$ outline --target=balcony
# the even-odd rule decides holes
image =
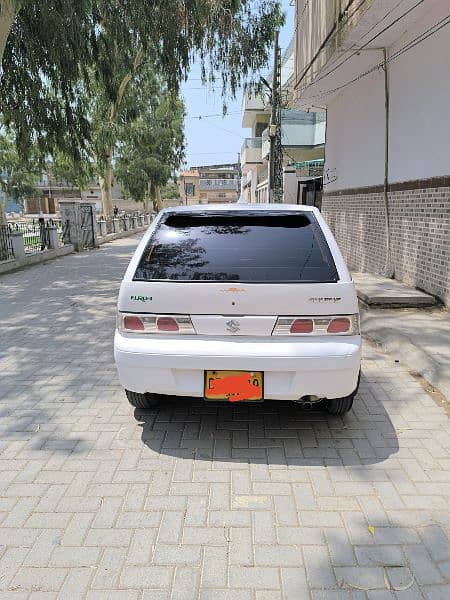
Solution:
[[[228,190],[237,191],[239,183],[237,179],[228,179],[199,179],[199,189],[203,191],[208,190],[215,191]]]
[[[247,165],[252,164],[262,164],[262,156],[261,152],[262,144],[262,137],[257,137],[255,138],[246,138],[242,146],[241,153],[241,164],[243,168]]]
[[[283,110],[281,115],[282,121],[281,129],[282,139],[282,146],[288,148],[313,148],[325,144],[325,138],[326,120],[325,113],[317,113],[292,110]],[[267,127],[262,134],[262,157],[266,158],[269,154],[270,150],[270,141]]]
[[[249,128],[253,127],[255,121],[258,114],[270,113],[270,108],[264,101],[262,95],[251,95],[248,93],[244,94],[242,109],[242,126],[245,128]]]

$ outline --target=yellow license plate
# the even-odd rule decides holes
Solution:
[[[206,400],[225,400],[231,402],[249,401],[254,402],[263,401],[263,383],[264,381],[263,372],[259,371],[228,371],[205,371],[205,384],[204,395]]]

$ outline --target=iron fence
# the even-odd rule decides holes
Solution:
[[[7,225],[0,225],[0,262],[14,259],[13,249],[12,245],[9,228]]]
[[[115,216],[105,217],[101,216],[97,221],[97,232],[99,236],[103,236],[105,234],[120,233],[135,229],[144,226],[147,215],[137,213],[135,214],[123,214]]]
[[[24,249],[26,254],[36,254],[50,248],[49,229],[49,223],[42,223],[28,222],[26,223],[8,223],[9,234],[16,233],[22,234]]]

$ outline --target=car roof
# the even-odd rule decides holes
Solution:
[[[264,212],[273,212],[308,211],[316,213],[320,211],[315,207],[304,205],[278,203],[250,204],[244,204],[232,203],[230,204],[204,204],[181,206],[171,207],[163,209],[160,213],[161,214],[181,213],[186,212],[190,213],[215,211],[226,212],[249,212],[253,211]]]

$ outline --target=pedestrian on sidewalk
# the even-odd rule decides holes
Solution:
[[[39,227],[39,233],[41,245],[41,251],[45,250],[48,244],[47,235],[47,231],[44,217],[41,213],[38,219]]]

